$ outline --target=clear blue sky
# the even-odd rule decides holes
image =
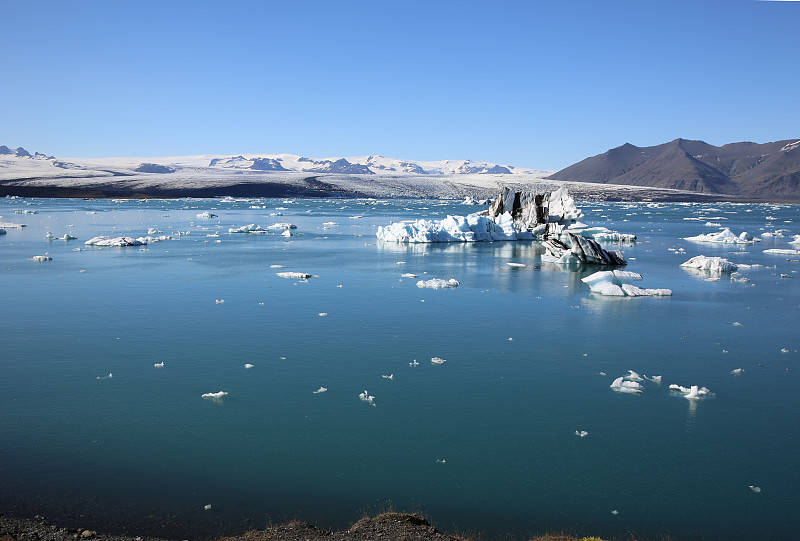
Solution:
[[[658,0],[440,1],[434,0],[206,1],[28,1],[5,1],[0,8],[0,143],[63,157],[156,156],[213,153],[291,153],[317,157],[375,154],[418,160],[471,159],[554,170],[627,142],[646,147],[681,137],[721,144],[745,140],[763,142],[800,137],[800,2],[741,0]]]

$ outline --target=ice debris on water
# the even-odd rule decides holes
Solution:
[[[364,390],[363,392],[359,394],[359,398],[363,401],[370,404],[370,405],[375,406],[375,405],[374,401],[375,397],[369,394],[367,390]]]
[[[578,264],[590,264],[622,266],[628,263],[619,251],[608,251],[604,249],[593,239],[567,232],[563,240],[555,238],[547,238],[542,244],[547,252],[541,256],[542,262],[573,265]]]
[[[159,362],[161,363],[154,363],[154,367],[159,368],[163,368],[164,366],[164,361]]]
[[[755,493],[759,493],[763,490],[760,487],[752,485],[749,485],[750,490]]]
[[[245,365],[244,363],[244,368],[249,369],[253,368],[254,366],[254,365],[250,363],[246,363]]]
[[[652,289],[640,288],[627,282],[642,280],[642,275],[631,271],[614,270],[612,271],[600,271],[581,279],[585,283],[589,286],[592,292],[607,296],[631,297],[646,296],[671,296],[673,292],[669,289]]]
[[[389,374],[391,375],[382,375],[382,378],[390,380],[393,380],[393,374]]]
[[[37,255],[32,257],[31,256],[30,260],[36,262],[41,262],[52,261],[52,258],[48,256],[44,255]]]
[[[443,364],[447,361],[445,359],[438,357],[433,357],[432,356],[431,361],[433,364]]]
[[[313,391],[313,394],[318,394],[326,392],[328,389],[325,387],[321,387],[315,391]]]
[[[229,233],[238,233],[261,234],[266,234],[270,231],[255,224],[243,225],[245,226],[235,227],[229,228]]]
[[[414,367],[419,365],[419,362],[415,359],[411,362],[409,362],[409,366]]]
[[[207,511],[212,509],[212,505],[210,504],[208,504],[204,506],[204,510],[206,510]]]
[[[630,381],[626,380],[622,376],[615,379],[610,386],[613,390],[619,392],[632,394],[637,393],[639,394],[643,392],[641,383],[637,381]]]
[[[694,385],[690,387],[686,387],[675,384],[671,384],[668,388],[672,391],[680,394],[684,397],[691,400],[696,400],[712,396],[714,394],[707,388]]]
[[[732,369],[730,373],[735,376],[737,376],[741,375],[744,371],[744,369],[740,368],[736,368],[738,369]]]
[[[431,288],[435,289],[454,288],[458,287],[460,284],[460,282],[452,278],[447,280],[443,279],[434,278],[429,280],[419,280],[416,285],[420,288]]]
[[[216,392],[211,392],[202,394],[202,398],[212,399],[215,400],[219,400],[228,395],[230,393],[223,391],[220,391]]]
[[[762,252],[768,254],[779,255],[800,256],[800,250],[790,249],[767,249]]]
[[[109,379],[113,378],[113,374],[111,373],[110,373],[106,376],[97,376],[96,379],[99,380],[105,379]]]
[[[196,215],[197,218],[213,218],[218,217],[217,215],[212,213],[208,211],[206,211]]]
[[[575,431],[575,435],[580,437],[582,438],[588,436],[589,433],[587,431],[579,430],[581,431],[577,430]]]

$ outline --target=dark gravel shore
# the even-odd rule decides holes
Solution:
[[[280,525],[270,526],[263,530],[251,531],[241,535],[223,538],[221,541],[363,541],[371,540],[380,541],[462,541],[464,538],[443,533],[432,526],[421,515],[389,512],[373,517],[363,518],[344,531],[334,532],[321,530],[310,524],[296,521]],[[67,529],[48,524],[44,518],[30,520],[0,516],[0,541],[159,541],[151,537],[109,535],[86,529]]]

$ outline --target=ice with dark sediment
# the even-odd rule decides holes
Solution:
[[[547,252],[541,256],[542,262],[564,264],[592,264],[616,266],[626,265],[628,263],[619,251],[603,249],[596,240],[569,233],[567,233],[566,242],[556,238],[549,238],[542,243]]]

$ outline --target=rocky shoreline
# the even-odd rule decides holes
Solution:
[[[308,523],[295,521],[279,525],[271,525],[262,530],[253,530],[240,535],[218,538],[222,541],[363,541],[371,540],[382,541],[462,541],[466,538],[444,533],[434,527],[424,518],[417,514],[387,512],[376,516],[363,518],[352,525],[349,529],[335,532],[320,529]],[[67,528],[55,526],[48,523],[45,517],[38,516],[33,519],[25,519],[0,516],[0,541],[166,541],[153,537],[122,535],[110,535],[83,528]]]

